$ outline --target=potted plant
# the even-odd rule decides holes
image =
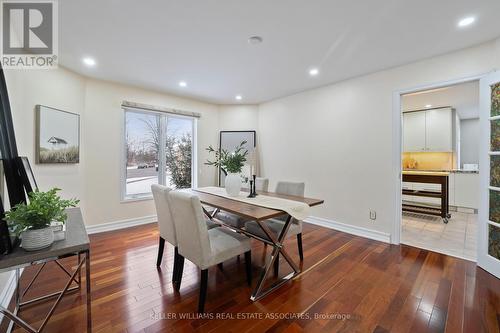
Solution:
[[[54,188],[46,192],[42,192],[37,190],[28,194],[29,198],[29,204],[22,203],[15,206],[5,214],[5,219],[8,223],[10,228],[16,235],[20,236],[22,241],[21,246],[28,251],[35,251],[50,246],[54,241],[54,235],[53,230],[49,225],[54,221],[63,223],[67,220],[66,208],[76,206],[80,201],[75,199],[65,200],[60,198],[56,193],[61,189]]]
[[[210,153],[215,153],[215,160],[211,161],[207,159],[206,165],[211,165],[221,167],[227,174],[225,180],[225,188],[228,195],[234,197],[239,195],[241,188],[241,179],[240,174],[244,165],[248,151],[244,149],[244,145],[248,142],[243,140],[232,153],[222,148],[220,152],[216,150],[211,146],[205,149]]]

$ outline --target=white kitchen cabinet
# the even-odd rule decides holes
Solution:
[[[450,173],[449,178],[449,205],[452,206],[456,206],[455,201],[455,177],[456,173]]]
[[[480,188],[479,173],[455,173],[455,206],[469,208],[478,209],[479,203]]]
[[[425,139],[426,126],[425,111],[423,112],[409,112],[403,114],[403,133],[404,137],[403,144],[403,151],[408,152],[420,152],[425,151],[426,145]]]
[[[435,152],[453,152],[453,115],[452,110],[448,108],[449,109],[437,109],[425,111],[425,131],[426,151]]]
[[[457,140],[453,138],[459,133],[456,128],[457,124],[454,120],[455,112],[450,108],[441,108],[424,111],[407,112],[403,114],[403,152],[454,152]]]

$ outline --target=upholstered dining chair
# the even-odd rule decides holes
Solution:
[[[175,227],[171,213],[169,199],[168,195],[171,190],[169,187],[156,184],[152,184],[151,187],[157,213],[157,218],[160,236],[159,237],[159,243],[157,260],[156,264],[158,268],[161,264],[165,245],[165,240],[173,246],[174,246],[174,265],[172,278],[172,282],[175,282],[177,278],[178,264],[178,260],[179,260]],[[211,221],[207,220],[206,222],[208,228],[213,228],[219,225]]]
[[[246,222],[250,221],[238,215],[229,212],[221,211],[216,214],[216,218],[227,224],[237,228],[243,228]],[[256,191],[266,192],[268,191],[269,179],[267,178],[256,177],[255,184]]]
[[[279,181],[276,186],[275,193],[300,197],[304,197],[305,183],[301,182],[295,182]],[[293,218],[292,219],[290,226],[288,230],[287,237],[290,237],[296,235],[300,260],[303,261],[302,234],[302,222]],[[267,221],[265,222],[269,228],[277,237],[283,228],[286,222],[287,216],[281,216]],[[245,222],[245,230],[266,239],[268,238],[267,236],[257,222],[253,221]],[[279,260],[275,260],[275,266],[274,268],[276,276],[279,268]]]
[[[252,276],[251,271],[251,250],[250,239],[245,236],[224,228],[216,228],[208,229],[205,220],[200,200],[195,194],[179,191],[172,191],[169,195],[172,205],[172,214],[176,230],[179,254],[181,259],[179,262],[179,277],[174,286],[177,291],[180,289],[182,278],[182,272],[184,264],[184,258],[186,258],[197,266],[201,271],[201,275],[198,310],[200,313],[204,312],[204,308],[207,290],[208,278],[208,268],[241,254],[245,254],[246,271],[248,284],[250,285]]]

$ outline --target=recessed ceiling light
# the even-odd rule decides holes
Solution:
[[[86,58],[82,58],[84,59],[82,60],[84,64],[91,67],[91,66],[95,66],[96,64],[96,63],[95,59],[94,59],[90,57],[84,57]]]
[[[319,73],[319,69],[317,68],[313,68],[309,70],[309,75],[312,76],[317,76]]]
[[[236,95],[235,98],[237,100],[242,100],[242,96],[240,95]]]
[[[431,104],[427,104],[426,106],[425,104],[425,108],[430,108],[433,106]]]
[[[248,43],[254,45],[259,44],[263,42],[263,38],[259,36],[252,36],[248,38]]]
[[[470,25],[475,22],[475,18],[473,17],[468,17],[461,19],[458,23],[458,27],[465,27]]]
[[[186,87],[187,85],[188,84],[184,81],[180,81],[179,84],[180,87]]]

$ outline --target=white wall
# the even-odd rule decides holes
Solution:
[[[29,71],[14,70],[6,71],[6,78],[8,87],[19,154],[28,156],[32,163],[35,175],[41,189],[46,189],[57,186],[63,189],[62,193],[63,197],[78,197],[81,201],[81,205],[87,226],[143,217],[156,214],[152,200],[120,203],[120,167],[123,139],[122,129],[123,119],[121,104],[125,100],[198,112],[202,115],[198,122],[198,136],[200,144],[198,148],[198,181],[201,186],[214,184],[216,173],[214,169],[202,164],[207,157],[205,145],[217,143],[218,107],[211,104],[123,85],[88,79],[63,68],[57,70],[37,71],[33,70]],[[35,129],[35,104],[41,104],[81,114],[81,155],[79,164],[69,165],[34,165]]]
[[[461,129],[460,127],[461,144],[460,142],[461,160],[461,164],[467,163],[472,164],[479,164],[479,154],[480,122],[478,118],[476,119],[465,119],[460,121]]]
[[[258,130],[259,123],[258,122],[258,105],[220,105],[219,108],[219,130]]]
[[[392,96],[395,91],[447,80],[481,74],[500,67],[500,42],[498,41],[388,70],[344,81],[339,83],[308,91],[262,104],[259,108],[259,130],[263,175],[271,179],[271,189],[278,179],[300,180],[306,182],[306,195],[325,199],[325,204],[312,210],[313,215],[343,223],[391,234],[396,208],[396,195],[394,185],[398,178],[393,168],[393,157],[392,153],[393,141]],[[369,218],[369,209],[377,210],[377,220],[372,222]]]
[[[123,151],[123,136],[122,127],[124,114],[121,105],[124,100],[197,112],[201,113],[201,117],[198,121],[198,182],[200,186],[214,185],[216,174],[214,168],[202,164],[208,157],[204,146],[217,145],[218,111],[217,106],[183,98],[148,91],[112,83],[89,79],[87,83],[86,96],[85,133],[86,139],[85,158],[84,162],[86,170],[85,200],[87,205],[86,218],[86,224],[90,225],[141,217],[155,214],[154,204],[152,200],[120,203],[120,177],[121,159]]]
[[[67,165],[35,165],[35,105],[40,104],[80,114],[81,123],[84,117],[85,97],[85,78],[66,70],[6,70],[5,72],[19,155],[29,157],[39,187],[43,189],[58,187],[62,189],[62,194],[66,197],[72,197],[83,198],[84,163]],[[82,132],[81,141],[81,159],[85,161],[85,154],[84,150],[86,138]]]
[[[401,107],[403,111],[418,110],[424,109],[426,105],[432,105],[433,108],[437,107],[450,106],[456,110],[461,120],[462,119],[470,119],[479,117],[479,81],[474,81],[427,91],[408,94],[404,95],[401,102]]]

